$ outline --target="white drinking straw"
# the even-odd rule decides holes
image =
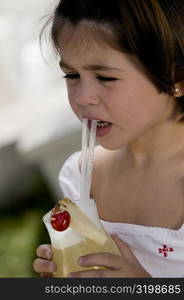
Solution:
[[[80,197],[81,201],[84,201],[85,197],[86,177],[86,170],[87,154],[88,136],[88,131],[87,124],[88,120],[87,119],[83,119],[82,122],[82,139],[81,156],[81,168],[80,185]]]
[[[87,173],[86,177],[87,181],[86,188],[87,189],[86,193],[87,198],[90,198],[90,191],[91,187],[92,173],[93,164],[94,156],[94,150],[96,138],[96,132],[97,122],[96,120],[92,120],[90,133],[89,138],[88,158],[87,161]]]
[[[97,121],[92,119],[90,131],[89,129],[88,131],[88,121],[87,119],[83,119],[82,124],[82,139],[81,160],[81,168],[80,189],[80,196],[81,204],[83,203],[84,206],[87,206],[90,198],[91,180],[92,176],[92,172],[94,156],[94,150],[96,138],[96,133]],[[88,147],[88,143],[89,141],[89,145]]]

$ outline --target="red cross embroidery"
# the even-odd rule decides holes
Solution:
[[[164,257],[167,257],[168,255],[167,251],[168,253],[168,251],[172,252],[175,250],[171,247],[167,247],[166,245],[163,245],[163,248],[158,248],[159,253],[162,253]]]

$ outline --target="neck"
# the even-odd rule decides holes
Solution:
[[[175,123],[171,121],[163,125],[156,129],[155,128],[148,134],[146,134],[139,139],[133,140],[135,141],[127,146],[126,152],[130,160],[137,166],[141,166],[153,163],[157,163],[167,159],[175,156],[175,154],[184,149],[184,125],[181,123]]]

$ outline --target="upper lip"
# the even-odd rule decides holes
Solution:
[[[88,115],[84,115],[81,117],[89,120],[91,120],[104,121],[106,121],[101,118],[99,118],[95,116]],[[106,122],[108,122],[107,120]]]
[[[84,115],[81,117],[89,120],[103,120],[95,116],[88,115]]]

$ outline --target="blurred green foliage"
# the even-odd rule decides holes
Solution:
[[[18,216],[7,216],[1,217],[0,224],[1,231],[0,242],[0,277],[30,277],[34,276],[31,263],[34,255],[36,245],[39,243],[38,238],[40,234],[41,226],[40,227],[41,219],[41,211],[27,211]]]
[[[38,245],[45,243],[50,243],[48,234],[42,219],[43,215],[52,207],[55,200],[54,199],[46,183],[41,175],[37,173],[31,188],[24,197],[17,202],[12,197],[12,205],[7,208],[0,211],[0,277],[12,278],[17,277],[37,277],[40,275],[33,271],[32,264],[36,256],[36,249]]]

